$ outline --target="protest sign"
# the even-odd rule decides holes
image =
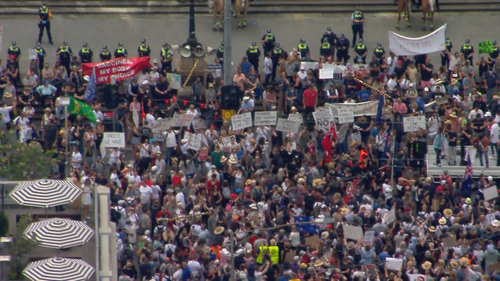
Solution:
[[[29,56],[30,60],[34,59],[38,59],[38,52],[37,54],[36,49],[29,49]]]
[[[103,139],[100,146],[102,160],[106,155],[106,149],[109,148],[125,148],[126,144],[125,139],[125,133],[114,133],[107,132],[103,133]]]
[[[199,151],[201,146],[201,135],[199,134],[191,134],[191,136],[189,140],[188,147],[190,149],[197,151]]]
[[[231,137],[223,137],[222,140],[222,142],[224,145],[225,146],[231,143]]]
[[[411,281],[423,281],[427,280],[426,276],[421,274],[406,274],[409,276],[410,280]]]
[[[189,127],[191,124],[194,117],[194,115],[186,114],[176,113],[173,118],[171,124],[171,126],[176,127]]]
[[[277,131],[296,133],[299,131],[300,127],[301,124],[298,122],[291,120],[290,120],[283,118],[279,118],[277,123],[276,130]]]
[[[185,131],[184,134],[183,139],[188,140],[190,139],[191,135],[191,133],[187,131]]]
[[[316,235],[312,235],[314,236],[305,237],[305,244],[309,246],[319,245],[320,240],[318,236]]]
[[[204,120],[200,118],[193,118],[191,123],[194,129],[197,129],[206,128],[206,124],[205,120]]]
[[[326,132],[330,129],[330,123],[333,119],[333,116],[331,110],[324,108],[320,107],[322,108],[317,108],[315,112],[313,112],[313,116],[315,120],[317,129]]]
[[[177,90],[181,89],[181,75],[172,73],[167,73],[167,79],[169,83],[171,88]]]
[[[403,263],[403,260],[398,258],[386,258],[386,269],[389,270],[400,271]]]
[[[364,246],[371,246],[373,242],[374,238],[374,231],[366,231],[365,233],[363,242]]]
[[[285,262],[293,263],[294,261],[294,257],[296,256],[296,252],[294,251],[288,251],[287,253],[286,251],[285,258]]]
[[[395,210],[393,207],[390,211],[385,214],[384,219],[385,220],[385,224],[388,225],[393,222],[396,218],[396,215]]]
[[[339,124],[352,123],[354,122],[354,116],[353,111],[345,108],[343,108],[338,110],[338,114]]]
[[[236,131],[250,127],[252,127],[252,117],[250,112],[241,114],[237,115],[233,115],[231,118],[232,124],[232,130],[235,131]]]
[[[305,69],[306,71],[312,69],[312,70],[316,70],[318,67],[318,63],[316,62],[301,62],[300,67]]]
[[[344,224],[343,229],[347,239],[350,239],[358,241],[363,238],[363,233],[361,227],[357,226],[353,226],[345,225]]]
[[[299,113],[290,113],[288,116],[288,120],[291,120],[296,121],[302,123],[303,121],[302,115]]]
[[[262,125],[267,126],[271,126],[276,125],[277,112],[275,111],[259,111],[254,113],[254,126],[258,126]]]
[[[490,54],[492,51],[494,46],[493,45],[493,41],[491,40],[487,40],[489,41],[485,41],[479,42],[478,51],[479,54]]]
[[[485,217],[485,224],[486,226],[490,226],[495,219],[495,215],[493,214],[487,214]]]
[[[499,195],[498,191],[497,186],[494,186],[484,189],[484,197],[485,201],[487,201],[491,200],[496,199]]]
[[[404,117],[403,120],[404,132],[415,132],[419,130],[420,128],[425,129],[426,129],[426,123],[425,116],[414,116],[412,117]]]
[[[330,68],[328,69],[320,69],[319,72],[319,79],[333,79],[334,73],[334,68]]]
[[[338,131],[338,133],[337,137],[340,142],[344,141],[347,135],[348,130],[349,128],[349,124],[343,124]]]
[[[451,237],[446,237],[442,239],[443,243],[443,246],[448,248],[449,247],[453,247],[458,245],[458,243],[455,236],[449,236]]]
[[[90,77],[92,73],[95,67],[96,79],[97,84],[107,84],[111,83],[113,77],[116,82],[124,80],[135,77],[142,69],[151,69],[150,61],[149,57],[138,57],[134,58],[118,58],[102,62],[90,63],[83,63],[82,66],[83,76],[87,75]]]
[[[421,37],[416,38],[412,38],[403,36],[389,30],[389,47],[392,52],[399,56],[405,55],[410,56],[433,53],[443,51],[445,48],[445,37],[446,29],[447,25],[446,24],[431,33]]]
[[[154,139],[158,141],[164,141],[165,139],[165,137],[163,133],[164,132],[170,127],[170,124],[171,120],[169,119],[158,119],[160,120],[156,120],[154,126],[151,128]]]
[[[349,104],[343,104],[333,103],[335,104],[328,103],[328,105],[331,109],[333,116],[338,117],[338,110],[341,109],[347,109],[352,111],[354,117],[365,116],[377,116],[378,101],[370,101],[368,102],[357,103]]]
[[[206,161],[206,160],[208,153],[207,149],[206,148],[202,148],[199,152],[199,161]]]

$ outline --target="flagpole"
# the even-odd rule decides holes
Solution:
[[[394,137],[395,139],[395,132],[391,130],[391,131],[393,134],[392,138],[391,138],[393,142],[391,151],[392,153],[392,157],[391,163],[392,161],[391,170],[391,177],[393,178],[394,186],[396,186],[397,180],[398,179],[394,179],[394,168],[395,154],[396,154],[394,150],[395,150],[395,142],[396,144]]]
[[[61,98],[61,103],[64,107],[64,130],[66,138],[65,147],[65,176],[69,178],[69,166],[68,147],[69,143],[68,120],[68,106],[69,106],[71,102],[70,98],[66,96],[62,97]]]

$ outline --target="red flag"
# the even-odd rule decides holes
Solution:
[[[186,106],[188,102],[189,101],[185,100],[183,101],[184,105],[185,106]]]
[[[176,101],[176,96],[173,96],[172,98],[175,103]]]
[[[202,103],[200,103],[201,110],[202,109],[204,108],[204,104]]]
[[[337,138],[337,135],[335,127],[333,124],[330,124],[330,128],[328,132],[325,135],[322,141],[323,149],[324,147],[325,157],[325,164],[326,164],[330,163],[331,159],[332,145],[332,141]]]
[[[165,99],[166,104],[168,105],[169,103],[169,99]]]

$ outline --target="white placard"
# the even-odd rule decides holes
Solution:
[[[224,137],[222,138],[222,142],[224,145],[225,146],[226,146],[231,143],[231,138],[230,136],[228,137]]]
[[[277,123],[276,130],[277,131],[296,133],[299,131],[301,125],[302,124],[298,122],[293,120],[289,120],[284,118],[279,118]]]
[[[252,117],[250,112],[241,114],[237,115],[233,115],[231,118],[232,124],[232,130],[235,131],[236,131],[250,127],[252,127]]]
[[[30,60],[37,59],[38,59],[38,54],[35,49],[29,49],[29,56]]]
[[[484,190],[484,197],[485,201],[487,201],[495,199],[499,196],[498,190],[496,185],[485,189]]]
[[[393,207],[391,210],[386,213],[384,217],[385,223],[387,225],[393,222],[396,218],[395,210]]]
[[[319,72],[319,79],[333,79],[334,73],[334,68],[330,68],[328,69],[320,69]]]
[[[386,263],[385,263],[387,271],[388,270],[400,271],[403,263],[403,261],[402,259],[394,258],[386,258]]]
[[[187,131],[185,131],[183,137],[183,139],[189,140],[191,136],[191,133]]]
[[[433,32],[424,36],[416,38],[405,37],[394,32],[389,31],[389,47],[392,52],[399,56],[405,55],[410,56],[439,52],[445,49],[446,28],[447,26],[446,24],[441,27]]]
[[[330,122],[332,121],[333,117],[331,110],[328,110],[324,108],[317,108],[315,112],[313,112],[313,116],[315,120],[317,129],[326,132],[330,129]]]
[[[495,215],[493,214],[487,214],[485,217],[485,224],[486,226],[490,226],[495,219]]]
[[[258,126],[262,125],[267,126],[272,126],[276,125],[277,119],[276,121],[277,116],[277,112],[275,111],[257,111],[259,112],[254,112],[254,126]]]
[[[296,121],[302,123],[303,121],[302,115],[299,113],[290,113],[288,116],[288,120],[291,120]]]
[[[404,117],[403,120],[404,132],[413,132],[417,131],[421,128],[426,130],[426,123],[425,116],[415,116],[411,117]]]
[[[188,145],[188,148],[197,151],[199,151],[201,147],[201,134],[191,134]]]
[[[171,88],[174,89],[178,90],[181,89],[181,75],[172,73],[167,73],[167,79],[169,83]]]
[[[347,239],[358,241],[363,238],[363,235],[362,228],[358,226],[354,226],[344,225],[343,228],[343,230],[345,234]]]
[[[307,71],[310,69],[316,70],[318,67],[318,63],[316,62],[301,62],[301,63],[300,67],[305,69]]]
[[[411,281],[425,281],[427,279],[425,275],[419,274],[406,274],[409,276],[410,280]]]
[[[206,124],[205,120],[198,118],[193,118],[192,121],[192,125],[194,129],[202,129],[206,128]]]
[[[173,118],[171,124],[171,126],[176,127],[189,127],[191,124],[194,117],[194,115],[186,114],[181,114],[176,113]]]
[[[125,148],[125,135],[124,133],[114,132],[104,132],[103,135],[103,139],[101,145],[101,147],[110,148]]]
[[[328,103],[328,105],[331,109],[333,116],[338,117],[338,110],[341,109],[348,109],[352,111],[354,117],[365,116],[377,116],[378,101],[370,101],[368,102],[356,103],[350,104]]]
[[[374,236],[374,231],[366,231],[365,233],[363,242],[364,246],[371,246],[373,244]]]
[[[354,123],[354,116],[353,111],[348,109],[343,108],[338,110],[338,114],[339,124],[352,123]]]
[[[164,141],[165,139],[163,132],[167,131],[170,126],[171,120],[169,119],[159,119],[161,120],[156,120],[154,125],[151,129],[154,136],[154,139],[158,141]]]

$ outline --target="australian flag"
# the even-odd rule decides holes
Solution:
[[[463,196],[470,196],[472,189],[472,182],[473,170],[471,158],[469,153],[467,153],[466,158],[467,163],[463,181],[461,187],[461,192]]]
[[[97,85],[96,81],[95,68],[93,68],[91,76],[87,85],[87,87],[85,91],[84,99],[87,103],[91,103],[95,100],[96,92],[96,85]]]
[[[319,234],[319,228],[315,223],[314,225],[314,220],[309,217],[305,216],[300,216],[302,217],[294,217],[295,224],[296,223],[300,223],[307,222],[311,221],[311,224],[304,224],[296,225],[296,228],[298,232],[307,233],[312,235],[313,234]]]

